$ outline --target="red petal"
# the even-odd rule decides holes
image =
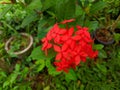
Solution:
[[[47,47],[48,49],[52,47],[52,44],[48,43]]]
[[[89,56],[84,52],[82,52],[81,51],[80,56],[85,57]]]
[[[77,35],[71,38],[74,40],[80,40],[81,38],[81,36],[79,35]]]
[[[53,26],[53,31],[56,33],[60,32],[59,31],[59,27],[57,23]]]
[[[68,31],[68,35],[71,36],[72,36],[72,35],[74,31],[74,27],[71,27]]]
[[[87,31],[89,29],[87,27],[83,27],[83,30]]]
[[[60,36],[58,34],[54,40],[55,43],[59,43],[60,41]]]
[[[66,35],[65,35],[61,37],[61,40],[64,41],[68,40],[69,37]]]
[[[47,40],[51,40],[52,39],[51,34],[52,33],[48,33],[47,36]]]
[[[75,63],[77,66],[80,62],[80,56],[76,56],[75,59]]]
[[[54,49],[56,52],[60,52],[61,50],[61,48],[59,46],[55,45],[54,44]]]
[[[62,54],[60,53],[59,52],[56,56],[55,60],[60,60],[62,58]]]
[[[56,33],[52,33],[51,37],[52,35],[52,38],[54,38],[58,35]]]
[[[78,30],[82,29],[82,27],[78,25],[76,26]]]
[[[69,45],[71,45],[72,41],[71,39],[67,40],[66,44],[67,43]]]
[[[88,37],[89,39],[90,37],[90,33],[88,31],[84,31],[84,35]]]
[[[65,20],[62,22],[60,23],[64,24],[75,21],[75,19],[71,19],[69,20]]]
[[[68,45],[67,44],[63,44],[62,49],[62,51],[65,51],[68,47]]]
[[[67,30],[63,29],[60,29],[59,34],[64,34],[68,31]]]
[[[73,49],[77,46],[76,43],[77,42],[72,41],[70,45],[70,48]]]
[[[43,42],[47,41],[46,37],[41,40]]]
[[[42,47],[42,50],[45,50],[48,44],[48,42],[45,42]]]

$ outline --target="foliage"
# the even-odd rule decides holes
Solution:
[[[57,53],[53,52],[53,49],[48,50],[48,55],[46,56],[42,49],[42,45],[41,39],[45,37],[45,36],[50,30],[55,23],[58,22],[60,28],[64,28],[66,25],[60,25],[61,21],[70,19],[75,17],[76,21],[75,22],[69,23],[69,27],[79,25],[82,27],[88,27],[90,32],[91,32],[102,26],[107,26],[111,25],[118,16],[120,11],[120,0],[0,0],[0,90],[120,90],[120,36],[118,32],[114,34],[115,43],[108,46],[95,43],[92,46],[93,50],[98,50],[98,57],[94,61],[89,58],[86,58],[86,63],[81,62],[79,66],[74,69],[70,68],[68,73],[61,72],[57,72],[54,63],[55,57]],[[20,32],[26,32],[30,34],[34,37],[34,42],[33,47],[30,52],[21,59],[14,57],[10,57],[4,49],[5,43],[9,37],[13,36],[11,35],[17,36]],[[116,27],[120,28],[120,21]],[[86,51],[89,48],[85,48]],[[18,43],[15,44],[18,45]]]

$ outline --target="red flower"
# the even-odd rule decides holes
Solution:
[[[45,38],[42,39],[43,45],[42,50],[45,51],[45,52],[47,56],[47,50],[51,49],[49,48],[53,48],[53,49],[56,53],[55,61],[54,63],[57,68],[57,71],[62,71],[62,70],[66,72],[68,72],[70,68],[76,69],[75,68],[80,64],[81,60],[82,62],[86,62],[86,58],[88,57],[92,59],[96,58],[98,54],[98,51],[93,51],[92,47],[93,41],[88,31],[88,28],[79,26],[80,25],[76,26],[77,28],[77,29],[75,32],[74,27],[66,28],[68,27],[64,28],[60,28],[57,23],[50,29],[50,30],[47,34]],[[60,23],[65,24],[66,24],[66,23],[74,21],[74,19],[69,19],[71,20],[66,20]]]

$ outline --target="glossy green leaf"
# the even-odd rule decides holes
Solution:
[[[30,56],[28,56],[34,60],[41,60],[41,59],[45,60],[49,60],[54,57],[55,57],[55,52],[52,50],[48,50],[48,55],[46,56],[44,51],[41,50],[42,46],[37,46],[39,47],[34,48]]]
[[[37,60],[35,63],[35,64],[37,67],[36,66],[37,72],[40,72],[41,71],[41,69],[42,71],[45,66],[45,60],[39,59],[41,60]]]
[[[93,47],[95,50],[100,50],[104,48],[104,45],[100,44],[94,44]]]

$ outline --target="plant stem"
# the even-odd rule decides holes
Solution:
[[[115,29],[119,20],[120,20],[120,14],[115,21],[111,26],[111,30],[113,33]]]

